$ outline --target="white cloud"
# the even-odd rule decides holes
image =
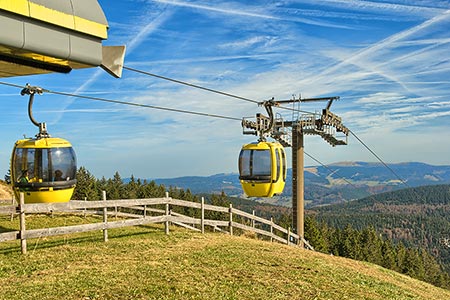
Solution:
[[[236,41],[225,43],[218,47],[225,48],[239,49],[248,48],[253,46],[256,44],[263,44],[265,48],[266,47],[271,45],[275,42],[276,38],[268,36],[253,36],[241,41]]]
[[[396,103],[399,101],[403,101],[406,99],[404,95],[396,93],[379,92],[374,94],[364,97],[354,102],[357,103],[364,104],[372,106],[377,106],[385,104],[391,104]]]
[[[299,3],[299,2],[317,4],[329,7],[329,8],[334,7],[343,9],[347,9],[353,11],[357,11],[377,13],[403,14],[412,15],[410,14],[419,15],[425,17],[431,17],[437,14],[442,13],[445,8],[441,8],[428,5],[424,5],[417,2],[409,1],[405,4],[382,2],[369,1],[349,0],[324,0],[319,3],[315,1],[311,0],[295,0],[290,2]]]
[[[421,33],[437,23],[448,21],[450,14],[450,10],[448,10],[443,13],[428,20],[418,25],[390,36],[370,46],[353,53],[348,57],[340,61],[333,66],[327,69],[308,81],[319,80],[325,76],[329,76],[340,69],[348,65],[355,65],[363,67],[368,63],[370,58],[375,55],[379,55],[378,51],[385,53],[386,49],[387,49],[397,42]],[[383,76],[390,77],[385,74],[380,74]],[[376,72],[380,72],[380,70],[373,70]],[[391,77],[396,81],[395,77]]]
[[[229,15],[240,16],[273,20],[302,23],[315,26],[337,28],[350,28],[347,26],[338,24],[324,21],[317,21],[317,20],[300,17],[278,16],[264,11],[268,11],[265,6],[259,7],[254,7],[248,8],[244,6],[234,7],[227,7],[231,5],[223,5],[223,7],[218,6],[214,6],[183,1],[161,0],[153,0],[151,1],[177,6],[191,8],[199,10],[203,10],[218,13]]]

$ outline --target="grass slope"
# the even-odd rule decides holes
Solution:
[[[4,199],[11,200],[12,195],[12,191],[11,186],[7,184],[2,180],[0,180],[0,199]]]
[[[28,244],[29,252],[24,256],[20,254],[20,247],[17,241],[0,244],[0,299],[85,299],[300,299],[450,299],[450,292],[373,265],[249,238],[232,236],[216,233],[201,234],[172,227],[170,235],[166,237],[161,226],[141,226],[109,231],[110,240],[106,243],[102,242],[102,232],[94,232],[70,236],[31,240]],[[40,216],[26,219],[30,228],[47,226],[58,221],[59,217]],[[16,221],[10,222],[4,217],[0,217],[0,232],[16,227]],[[73,216],[64,218],[64,224],[92,222],[80,217]]]

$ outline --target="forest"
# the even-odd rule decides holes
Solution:
[[[450,237],[450,185],[433,185],[404,189],[375,195],[358,200],[348,202],[344,204],[324,206],[315,208],[310,211],[319,222],[325,223],[330,227],[343,229],[350,224],[356,229],[361,230],[369,226],[373,226],[377,232],[385,238],[410,247],[422,248],[433,255],[449,274],[450,270],[450,247],[444,241]]]
[[[403,190],[400,196],[394,196],[390,193],[382,194],[379,199],[374,196],[348,204],[323,207],[314,211],[309,212],[305,220],[305,237],[316,250],[325,253],[373,263],[430,283],[437,286],[450,289],[450,276],[443,266],[443,262],[436,253],[436,248],[430,247],[433,243],[433,238],[421,236],[428,243],[422,244],[413,243],[408,239],[403,239],[394,233],[397,225],[393,225],[391,235],[387,229],[386,224],[394,224],[403,223],[402,236],[415,237],[419,228],[424,228],[425,215],[411,214],[411,211],[430,212],[429,218],[435,214],[440,215],[439,210],[433,209],[435,205],[447,207],[449,202],[444,199],[429,196],[430,191],[422,192]],[[131,199],[164,197],[167,191],[172,198],[198,202],[204,197],[206,202],[214,205],[227,206],[232,203],[233,207],[250,212],[254,210],[256,215],[266,218],[273,217],[276,223],[284,227],[291,226],[291,209],[286,207],[264,204],[251,200],[229,197],[225,193],[208,195],[193,195],[189,189],[185,190],[170,186],[159,185],[152,181],[137,179],[133,176],[125,183],[117,171],[112,178],[105,178],[97,179],[85,167],[80,167],[77,172],[77,185],[72,199],[100,200],[102,191],[106,191],[107,199]],[[402,211],[404,218],[399,221],[388,206],[393,204],[393,208],[400,209],[400,204],[407,207]],[[195,216],[200,213],[191,209],[181,212]],[[406,196],[410,196],[420,199],[422,206],[418,204]],[[445,187],[440,193],[445,196]],[[403,203],[401,197],[406,199]]]

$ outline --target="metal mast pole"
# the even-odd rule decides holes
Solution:
[[[292,134],[292,170],[293,174],[292,179],[293,197],[292,195],[293,218],[292,222],[295,232],[300,236],[298,243],[301,246],[303,246],[304,233],[304,137],[301,128],[297,122],[293,127]]]

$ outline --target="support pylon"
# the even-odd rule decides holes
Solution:
[[[292,199],[292,203],[293,213],[292,222],[294,227],[294,231],[299,235],[299,239],[298,244],[303,247],[304,231],[304,137],[301,128],[298,123],[293,125],[292,136],[292,193],[293,191]]]

